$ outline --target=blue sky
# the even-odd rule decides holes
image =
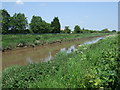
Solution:
[[[3,2],[2,4],[2,8],[7,10],[11,16],[15,13],[24,13],[27,18],[27,19],[30,23],[30,21],[33,15],[40,16],[47,22],[51,22],[55,16],[59,16],[58,17],[60,21],[62,30],[65,26],[69,26],[72,31],[75,25],[79,25],[82,29],[83,28],[94,30],[101,30],[105,28],[107,28],[111,30],[115,29],[116,31],[118,28],[118,3],[116,2],[23,2],[25,3],[21,2]]]

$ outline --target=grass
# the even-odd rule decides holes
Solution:
[[[120,65],[118,62],[119,61],[118,52],[118,37],[116,36],[111,36],[99,41],[98,42],[94,44],[81,46],[78,48],[73,52],[69,54],[64,53],[66,52],[61,52],[57,54],[53,60],[46,62],[39,63],[26,65],[27,66],[13,66],[6,68],[3,72],[3,78],[2,82],[3,88],[110,88],[111,90],[117,88],[120,84],[120,78],[119,76],[120,68],[117,67]]]
[[[17,46],[20,47],[29,46],[42,45],[46,43],[51,43],[57,41],[65,41],[77,38],[80,38],[93,36],[106,35],[111,34],[109,33],[94,33],[88,34],[90,33],[85,33],[83,34],[48,34],[34,35],[30,34],[24,35],[2,35],[2,48],[0,49],[4,50],[9,49],[13,49],[17,47]]]

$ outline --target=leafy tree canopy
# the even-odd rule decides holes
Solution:
[[[74,33],[80,33],[81,29],[80,26],[76,25],[74,28]]]
[[[52,32],[53,33],[60,33],[60,29],[61,27],[58,17],[54,17],[53,21],[51,22]]]
[[[67,33],[71,33],[71,29],[70,31],[69,26],[65,26],[64,32]]]
[[[20,13],[16,14],[16,12],[13,16],[13,17],[10,18],[10,30],[14,31],[14,33],[19,33],[22,32],[20,33],[24,32],[24,29],[25,31],[28,25],[27,19],[24,14]]]
[[[1,29],[3,34],[7,33],[9,28],[10,16],[8,12],[4,9],[0,10],[0,26],[1,24],[0,29]],[[2,27],[1,28],[1,26],[2,26]]]

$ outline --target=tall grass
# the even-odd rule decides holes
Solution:
[[[66,52],[61,52],[57,54],[56,55],[54,59],[50,61],[41,63],[26,65],[28,66],[14,66],[7,68],[3,71],[3,82],[2,80],[3,86],[1,87],[6,88],[108,88],[113,89],[117,88],[120,83],[120,80],[118,76],[118,72],[117,71],[119,70],[117,66],[118,64],[118,48],[117,43],[118,45],[117,36],[110,36],[112,37],[107,37],[106,39],[98,41],[97,43],[90,45],[80,46],[80,47],[76,49],[76,51],[69,54],[64,53]]]

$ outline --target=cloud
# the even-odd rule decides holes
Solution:
[[[21,5],[25,3],[21,0],[17,0],[16,3],[17,4],[21,4]]]

